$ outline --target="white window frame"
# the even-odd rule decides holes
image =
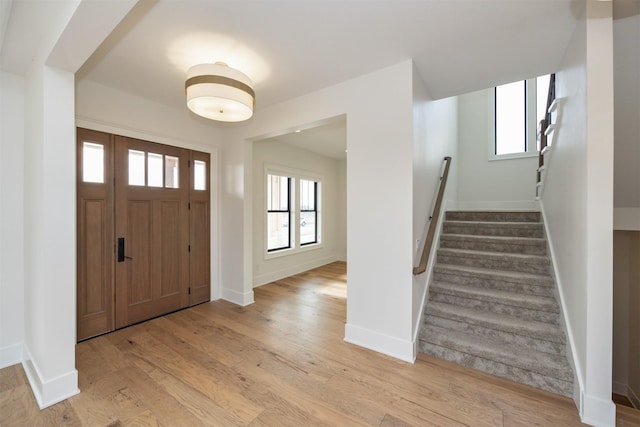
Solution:
[[[537,117],[536,103],[537,93],[537,82],[535,77],[531,79],[526,79],[525,113],[526,117],[525,128],[525,143],[526,151],[518,153],[500,154],[496,154],[495,109],[495,87],[489,89],[488,104],[488,160],[490,161],[514,159],[534,157],[538,157],[537,142]]]
[[[324,196],[322,188],[323,176],[316,173],[274,164],[265,163],[263,177],[263,227],[264,243],[263,252],[265,260],[292,255],[299,253],[320,249],[324,247],[324,232],[322,209]],[[290,231],[291,247],[278,250],[268,250],[268,240],[267,197],[268,175],[277,175],[291,177],[291,206]],[[316,217],[317,227],[317,242],[306,244],[303,247],[300,243],[300,205],[299,201],[300,185],[300,179],[313,181],[317,182],[317,213]]]

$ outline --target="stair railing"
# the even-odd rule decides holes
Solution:
[[[417,275],[425,273],[431,249],[436,232],[436,228],[439,218],[447,180],[452,157],[448,156],[443,158],[446,163],[443,174],[440,178],[439,188],[435,204],[432,215],[429,217],[428,221],[430,221],[426,238],[423,247],[419,264],[413,268],[413,275]]]
[[[552,125],[551,120],[551,107],[555,99],[555,74],[550,74],[549,85],[546,104],[545,117],[540,121],[538,133],[540,140],[539,163],[537,173],[537,184],[541,184],[542,180],[542,171],[544,168],[544,154],[546,153],[548,144],[547,138]]]

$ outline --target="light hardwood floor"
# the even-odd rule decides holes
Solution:
[[[20,364],[0,370],[0,426],[122,426],[197,426],[204,425],[299,426],[320,425],[343,426],[581,426],[574,403],[568,399],[503,380],[421,354],[415,364],[405,363],[344,342],[344,325],[346,317],[346,264],[334,263],[329,265],[255,289],[256,303],[244,308],[222,301],[205,304],[159,318],[78,344],[76,351],[81,394],[39,412]]]

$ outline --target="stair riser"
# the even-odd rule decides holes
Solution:
[[[488,275],[488,276],[456,274],[448,271],[446,272],[439,271],[435,268],[433,278],[436,281],[458,284],[471,285],[489,289],[513,291],[534,295],[553,297],[553,290],[550,285],[550,280],[541,280],[536,283],[531,283],[515,281],[509,281]]]
[[[442,236],[440,243],[441,248],[461,249],[468,250],[493,252],[525,254],[530,255],[546,255],[546,248],[544,244],[509,243],[493,242],[492,241],[455,239]]]
[[[475,221],[498,222],[541,222],[541,217],[540,212],[498,212],[448,211],[445,215],[446,220],[455,221]]]
[[[571,381],[567,381],[510,366],[501,363],[436,345],[421,340],[419,346],[421,352],[481,371],[524,384],[571,398],[573,394],[573,386]]]
[[[537,274],[549,274],[550,271],[548,259],[532,260],[526,260],[528,261],[507,258],[509,257],[502,258],[491,256],[478,256],[470,257],[459,254],[443,253],[439,250],[437,258],[438,263],[453,265],[457,265],[475,268],[484,268],[496,270]]]
[[[516,237],[522,237],[543,238],[543,229],[541,224],[530,224],[526,223],[520,224],[504,224],[496,225],[489,223],[465,223],[443,222],[443,233],[448,234],[455,234],[489,236]]]
[[[533,310],[501,304],[493,302],[482,301],[474,299],[464,298],[430,291],[429,301],[439,302],[482,310],[486,310],[495,313],[502,314],[506,314],[524,319],[548,323],[559,325],[559,314],[555,313]]]
[[[494,329],[480,325],[441,317],[433,315],[427,311],[428,316],[425,324],[461,332],[494,339],[498,339],[508,344],[517,345],[541,352],[559,355],[565,355],[565,343],[550,341],[526,335],[527,330],[519,334]]]

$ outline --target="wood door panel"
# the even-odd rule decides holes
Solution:
[[[151,240],[152,232],[152,203],[149,201],[134,200],[128,202],[128,222],[127,226],[128,232],[125,241],[125,255],[131,257],[124,260],[128,268],[128,276],[128,305],[133,305],[143,303],[147,303],[153,300],[153,294],[151,284],[151,276],[152,244]]]
[[[159,253],[158,259],[161,259],[161,264],[157,270],[159,274],[156,280],[160,282],[158,298],[163,298],[179,294],[182,288],[181,265],[181,255],[185,249],[182,245],[180,221],[182,215],[179,201],[159,201],[159,226],[160,241],[157,249]]]
[[[189,150],[166,146],[119,136],[116,140],[116,155],[118,164],[128,165],[129,150],[135,150],[166,161],[166,156],[179,159],[177,170],[173,169],[167,175],[170,179],[178,172],[179,189],[160,186],[128,185],[128,166],[116,171],[116,236],[125,238],[128,258],[116,265],[116,288],[117,298],[116,311],[117,327],[122,327],[186,307],[189,301],[189,263],[188,242],[189,238],[188,205],[189,190],[188,185],[188,170]],[[150,164],[148,158],[145,166],[148,173]],[[151,183],[148,175],[144,184]],[[153,185],[160,185],[158,181],[153,181]],[[170,186],[176,182],[171,179]],[[166,167],[161,170],[166,174]]]
[[[209,154],[78,128],[77,143],[77,251],[78,280],[77,303],[78,340],[82,340],[202,302],[210,300],[210,189]],[[193,192],[194,178],[191,164],[193,159],[206,163],[206,188]],[[103,146],[104,164],[83,162],[84,150],[92,156],[98,156]],[[131,176],[135,178],[130,186],[129,159],[133,167]],[[194,209],[189,209],[192,196]],[[83,167],[91,167],[86,172]]]
[[[83,245],[85,249],[81,258],[84,273],[81,279],[86,283],[81,294],[80,304],[82,316],[104,314],[107,309],[107,295],[108,285],[106,281],[105,266],[105,249],[107,245],[104,225],[107,214],[107,208],[105,200],[89,200],[83,199],[80,216],[82,220],[80,225],[83,230]]]
[[[198,304],[210,300],[210,266],[209,251],[210,245],[209,220],[210,216],[209,207],[209,201],[205,202],[192,202],[190,215],[192,232],[191,241],[190,264],[191,262],[191,304]]]
[[[113,244],[113,137],[105,133],[79,128],[77,132],[77,181],[76,185],[77,199],[76,207],[77,211],[77,306],[76,310],[77,320],[76,338],[79,341],[114,330],[114,288],[113,265],[114,261]],[[83,157],[85,143],[103,147],[102,182],[84,182]]]

